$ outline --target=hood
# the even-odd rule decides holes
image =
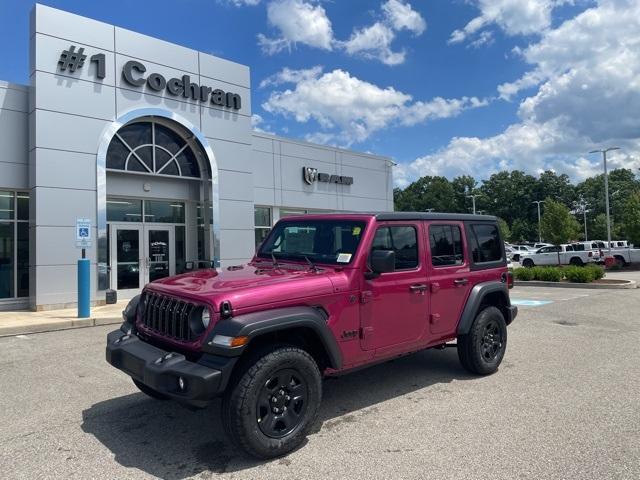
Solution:
[[[208,303],[217,311],[220,303],[225,300],[231,302],[232,307],[237,310],[264,304],[324,295],[333,293],[334,289],[330,276],[333,272],[331,268],[313,271],[303,266],[294,265],[289,268],[285,264],[276,269],[271,266],[260,268],[256,265],[250,264],[226,269],[219,272],[213,269],[202,270],[158,280],[148,285],[146,289],[172,296]]]

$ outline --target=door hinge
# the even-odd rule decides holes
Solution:
[[[440,314],[435,313],[430,315],[430,324],[433,324],[431,325],[437,324],[440,320]]]

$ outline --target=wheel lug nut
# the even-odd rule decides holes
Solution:
[[[272,397],[271,399],[272,403],[276,403],[277,401],[276,397]]]
[[[283,411],[287,411],[287,407],[285,405],[283,408]]]
[[[280,395],[284,395],[285,394],[284,390],[281,389],[279,392]]]
[[[285,397],[286,401],[290,401],[291,397],[288,395]]]

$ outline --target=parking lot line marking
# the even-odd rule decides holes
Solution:
[[[553,301],[547,300],[538,300],[518,299],[511,299],[511,303],[512,305],[523,306],[528,306],[535,307],[553,303]]]

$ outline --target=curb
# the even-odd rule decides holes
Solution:
[[[51,332],[56,331],[107,325],[122,323],[122,316],[116,317],[78,319],[53,322],[43,322],[35,324],[31,324],[7,327],[0,326],[0,337],[5,337],[30,334]]]
[[[549,282],[541,281],[515,281],[514,285],[517,286],[540,287],[570,288],[587,289],[634,289],[638,288],[637,282],[634,280],[626,280],[626,283],[620,284],[604,284],[582,283]]]

